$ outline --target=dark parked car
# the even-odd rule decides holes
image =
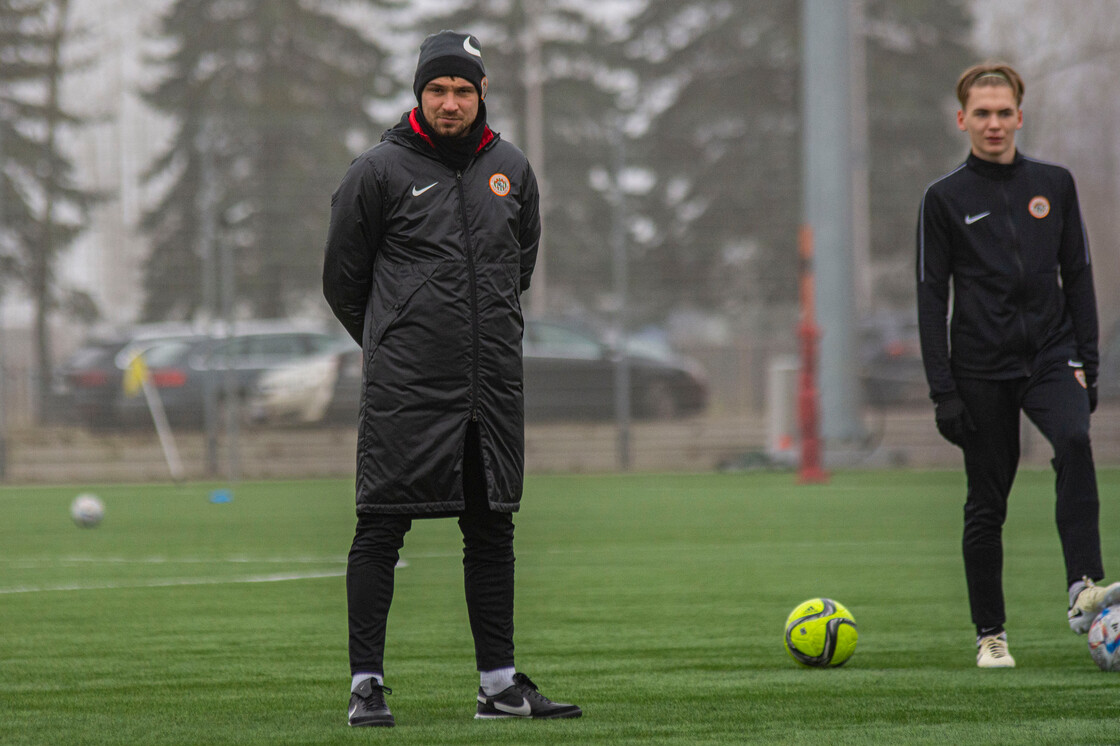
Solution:
[[[144,356],[153,383],[158,392],[170,422],[196,427],[204,422],[206,387],[211,386],[220,411],[224,409],[230,387],[239,402],[244,401],[262,372],[288,365],[295,361],[314,358],[333,345],[337,338],[324,333],[291,329],[267,331],[259,328],[254,330],[238,331],[234,336],[173,341],[152,348]],[[144,423],[151,419],[144,397],[126,397],[119,399],[120,420],[127,425]]]
[[[862,319],[860,326],[860,353],[861,377],[866,403],[873,406],[928,403],[928,387],[921,355],[916,315],[884,313]]]
[[[1120,398],[1120,320],[1110,326],[1107,332],[1102,332],[1099,344],[1100,361],[1099,365],[1098,384],[1099,397],[1103,400]]]
[[[119,426],[117,404],[122,393],[125,368],[134,355],[168,341],[199,338],[198,332],[183,324],[156,324],[139,326],[126,330],[113,330],[92,335],[73,353],[55,368],[52,393],[59,402],[57,408],[68,412],[68,418],[93,429],[110,428]]]
[[[611,419],[614,415],[614,380],[617,354],[592,328],[580,324],[540,320],[527,322],[524,341],[525,406],[526,420],[562,419]],[[668,347],[641,343],[633,340],[626,344],[626,358],[630,368],[631,408],[634,418],[663,419],[681,417],[702,412],[707,405],[708,389],[706,376],[698,363],[675,354]]]
[[[198,425],[203,422],[206,386],[213,386],[217,400],[224,398],[228,374],[238,397],[242,398],[262,372],[296,360],[316,356],[336,343],[337,337],[285,322],[242,322],[236,326],[234,335],[213,337],[185,331],[159,334],[152,330],[118,339],[98,340],[81,348],[64,367],[63,378],[82,421],[93,428],[133,426],[152,422],[145,396],[128,394],[124,387],[125,372],[136,355],[142,354],[152,386],[158,393],[168,418],[173,424]]]
[[[614,353],[601,337],[587,327],[567,323],[527,320],[524,343],[525,400],[526,420],[535,421],[566,419],[608,420],[614,416]],[[362,376],[362,351],[350,341],[340,349],[265,373],[258,380],[249,405],[253,418],[260,421],[305,423],[325,421],[356,423]],[[701,412],[707,406],[708,390],[705,374],[696,362],[680,357],[664,347],[633,342],[628,345],[633,415],[637,418],[666,418],[681,417]],[[329,385],[331,393],[327,398],[322,390]]]

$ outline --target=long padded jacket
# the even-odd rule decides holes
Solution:
[[[358,513],[444,514],[464,509],[462,476],[467,424],[477,422],[489,505],[494,511],[517,511],[523,487],[524,442],[521,293],[529,286],[540,239],[539,195],[535,176],[523,152],[488,130],[471,163],[460,172],[443,163],[411,113],[383,135],[381,142],[354,160],[333,198],[323,274],[324,294],[335,315],[363,349],[364,371],[360,411],[356,496]]]
[[[1008,379],[1028,376],[1046,365],[1066,358],[1082,366],[1090,382],[1096,380],[1098,361],[1098,324],[1089,249],[1072,175],[1065,168],[1016,154],[1012,164],[991,163],[970,154],[964,164],[928,186],[920,207],[917,236],[917,291],[921,345],[931,396],[936,402],[955,391],[954,378]],[[946,334],[951,278],[953,289],[951,323]]]

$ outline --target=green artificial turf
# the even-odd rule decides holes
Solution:
[[[1120,743],[1120,675],[1099,672],[1066,622],[1064,575],[1053,515],[1053,477],[1044,471],[1019,474],[1005,535],[1008,629],[1016,670],[976,670],[959,548],[964,479],[958,472],[839,472],[826,485],[798,485],[794,474],[531,476],[517,524],[517,659],[546,695],[584,707],[582,720],[548,722],[473,720],[477,679],[462,590],[461,543],[454,520],[417,521],[406,542],[389,627],[386,680],[397,729],[349,729],[344,722],[348,688],[344,570],[353,524],[352,486],[346,480],[233,484],[230,503],[213,503],[211,484],[0,488],[0,744],[479,744],[891,743],[969,744]],[[859,623],[860,643],[849,665],[833,670],[801,669],[783,651],[782,625],[795,604],[821,594],[844,602]],[[1100,472],[1105,565],[1120,578],[1120,471]],[[95,491],[108,507],[102,526],[81,530],[69,522],[68,504],[79,491]]]

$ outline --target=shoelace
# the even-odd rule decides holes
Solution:
[[[539,693],[538,687],[525,675],[520,673],[515,675],[515,683],[519,685],[519,688],[523,696],[528,700],[532,700],[541,703],[550,703],[551,701]]]
[[[380,692],[380,703],[384,704],[384,695],[391,695],[392,691],[391,688],[373,683],[369,697],[360,697],[366,702],[377,701],[379,692]]]
[[[998,658],[1004,657],[1007,653],[1006,647],[1004,642],[998,638],[990,638],[982,644],[986,651],[991,657]]]
[[[1086,576],[1083,576],[1082,579],[1084,586],[1075,598],[1071,606],[1071,610],[1076,609],[1080,614],[1081,612],[1079,606],[1082,596],[1096,587],[1095,583]]]

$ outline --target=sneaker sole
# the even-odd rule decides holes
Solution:
[[[350,727],[395,727],[395,721],[391,719],[363,719],[361,720],[347,722]]]
[[[582,710],[577,710],[573,712],[563,712],[555,714],[521,716],[504,713],[476,713],[474,719],[568,719],[577,718],[582,716]]]

